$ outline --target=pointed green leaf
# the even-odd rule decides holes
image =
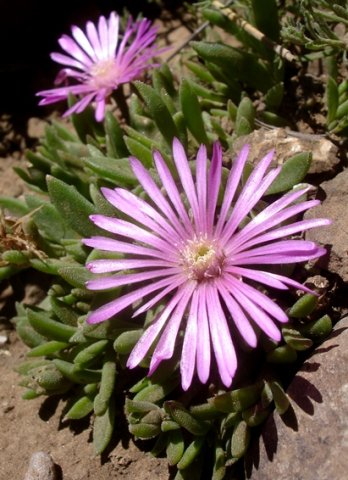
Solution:
[[[193,91],[190,84],[189,80],[183,79],[181,84],[179,93],[180,97],[181,108],[184,116],[185,121],[188,127],[192,134],[199,143],[208,144],[209,142],[205,131],[201,108],[200,107],[197,96]]]
[[[112,437],[115,419],[115,409],[114,402],[110,402],[109,407],[104,414],[100,416],[96,416],[93,427],[93,443],[95,452],[98,456],[103,452],[109,443]]]
[[[318,301],[318,297],[312,294],[306,293],[299,298],[291,308],[289,312],[289,316],[295,318],[303,318],[311,314],[315,309],[317,305]]]
[[[89,216],[96,213],[94,205],[79,193],[77,192],[76,188],[69,185],[51,176],[47,176],[47,184],[50,197],[53,204],[66,222],[78,233],[87,237],[98,234],[101,231],[90,221]]]
[[[267,190],[266,195],[269,195],[282,192],[287,191],[291,189],[296,185],[302,182],[309,170],[312,158],[311,153],[306,152],[295,155],[287,160],[283,165],[281,170],[279,174]]]
[[[162,134],[167,143],[171,146],[174,137],[179,137],[179,133],[174,123],[171,115],[161,97],[154,89],[147,85],[136,80],[135,85],[140,93],[144,100],[152,117],[156,123],[158,128]]]

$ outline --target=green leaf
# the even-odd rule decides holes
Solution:
[[[168,438],[168,443],[166,451],[167,458],[169,465],[173,466],[177,464],[181,459],[183,455],[185,447],[183,436],[180,430],[174,430],[169,433]]]
[[[243,118],[248,121],[248,123],[250,126],[252,132],[254,126],[255,112],[255,108],[252,102],[249,97],[244,97],[239,104],[236,115],[236,127],[237,129],[239,123]]]
[[[75,310],[70,306],[66,303],[54,297],[50,297],[50,301],[53,313],[58,317],[61,322],[67,325],[76,326],[77,324],[78,316]]]
[[[269,383],[271,388],[275,405],[276,409],[279,414],[280,415],[282,415],[286,412],[290,405],[290,402],[288,397],[284,391],[282,387],[278,382],[273,381]]]
[[[100,416],[96,416],[93,427],[93,443],[95,452],[98,456],[103,452],[109,443],[112,437],[114,425],[115,417],[115,411],[114,402],[110,402],[109,406],[105,413]]]
[[[248,426],[246,422],[242,420],[235,427],[232,435],[231,444],[231,451],[232,457],[237,458],[241,458],[245,453],[249,445],[250,439],[250,431]]]
[[[142,423],[137,423],[139,424],[131,424],[129,425],[129,429],[130,433],[134,435],[135,437],[143,439],[148,439],[156,437],[157,435],[161,433],[160,427],[159,425]]]
[[[64,392],[71,387],[71,382],[61,374],[61,373],[52,362],[49,365],[41,367],[31,372],[32,378],[37,382],[39,386],[50,392],[60,393]]]
[[[74,403],[69,409],[65,415],[64,419],[75,420],[81,419],[85,417],[93,411],[93,402],[89,396],[84,395],[75,401]]]
[[[169,146],[171,146],[174,137],[179,137],[179,133],[174,123],[171,115],[168,109],[163,101],[161,97],[154,89],[147,85],[136,80],[135,85],[138,90],[143,98],[147,106],[151,116],[154,120],[158,128]]]
[[[108,340],[100,340],[87,346],[76,355],[74,359],[74,363],[79,365],[81,367],[85,367],[94,361],[96,357],[104,353],[105,349],[108,344]]]
[[[318,301],[318,297],[312,294],[306,293],[299,298],[291,308],[289,312],[289,316],[295,318],[303,318],[311,314],[315,309],[317,305]]]
[[[328,112],[327,117],[327,124],[329,124],[335,120],[336,118],[336,114],[338,107],[339,100],[338,97],[339,96],[338,91],[337,83],[335,81],[332,77],[328,77],[326,89],[326,100]]]
[[[170,379],[170,380],[161,384],[162,385],[156,384],[151,384],[147,386],[141,390],[135,395],[134,400],[139,401],[146,401],[154,403],[158,402],[164,398],[168,394],[176,387],[177,381]]]
[[[92,370],[82,369],[77,365],[71,363],[64,360],[58,359],[54,359],[53,362],[62,374],[67,378],[73,382],[80,384],[85,384],[96,383],[100,381],[101,375],[99,371]]]
[[[251,1],[256,27],[268,37],[275,42],[279,42],[280,26],[278,16],[278,8],[276,0],[262,0],[262,3],[258,0],[251,0]]]
[[[96,415],[103,415],[108,407],[111,399],[115,384],[116,378],[116,365],[114,361],[111,360],[104,362],[102,370],[100,387],[99,392],[96,396],[94,400],[94,410]]]
[[[8,210],[11,214],[17,217],[21,217],[29,213],[30,209],[27,207],[23,201],[16,198],[8,197],[0,195],[0,208]]]
[[[209,425],[199,420],[192,416],[190,412],[183,407],[179,402],[173,401],[166,401],[164,405],[165,410],[170,414],[174,421],[184,428],[192,434],[198,436],[205,435],[209,429]]]
[[[129,137],[125,137],[125,141],[128,148],[131,154],[135,157],[140,160],[143,165],[147,168],[151,168],[153,164],[152,150],[139,141]]]
[[[306,350],[312,346],[313,345],[313,341],[311,339],[303,337],[303,336],[299,331],[289,328],[283,328],[282,330],[282,334],[285,342],[291,347],[295,350],[302,351],[302,350]]]
[[[71,285],[74,287],[81,288],[85,287],[86,282],[92,278],[93,276],[85,267],[72,265],[72,266],[66,265],[58,268],[58,272],[61,277]]]
[[[268,409],[264,409],[260,403],[259,403],[255,405],[244,411],[243,410],[242,417],[245,422],[246,422],[249,427],[255,427],[259,425],[264,422],[267,418],[270,412]]]
[[[99,176],[107,180],[110,180],[121,186],[135,186],[138,182],[131,169],[128,158],[120,158],[116,159],[103,156],[100,152],[92,146],[88,145],[90,156],[85,158],[84,161],[86,166]]]
[[[180,101],[181,107],[187,127],[188,127],[192,134],[198,142],[208,145],[209,141],[206,134],[200,105],[197,96],[193,91],[190,84],[189,80],[183,79],[181,84],[179,93],[180,97]]]
[[[117,120],[114,115],[110,112],[106,112],[105,119],[105,126],[106,136],[108,148],[108,156],[118,158],[126,157],[129,153],[123,138],[124,133]]]
[[[336,111],[335,118],[340,119],[348,115],[348,100],[345,101],[339,105]]]
[[[52,340],[54,341],[49,341],[44,343],[41,345],[39,345],[31,350],[27,355],[28,357],[49,356],[62,350],[68,347],[69,343],[57,341]]]
[[[64,342],[68,342],[70,338],[76,331],[76,327],[66,325],[56,321],[49,318],[49,314],[46,312],[37,312],[28,308],[27,311],[30,324],[38,333],[45,336],[50,339],[59,341]]]
[[[236,48],[230,46],[217,43],[199,42],[191,42],[191,45],[198,54],[205,60],[221,67],[227,74],[231,74],[231,72],[248,85],[265,93],[272,85],[272,80],[268,71],[258,60],[255,56]]]
[[[16,325],[16,332],[25,345],[29,346],[30,348],[34,348],[40,345],[46,345],[47,339],[33,328],[26,317],[20,320]]]
[[[78,233],[86,237],[92,236],[100,233],[100,230],[93,224],[89,218],[90,215],[97,213],[93,204],[91,203],[77,191],[75,187],[70,186],[63,182],[48,175],[47,180],[47,184],[50,197],[53,204],[66,222]]]
[[[264,99],[266,105],[268,109],[275,110],[279,107],[283,99],[284,93],[284,86],[283,82],[281,82],[271,87],[267,92]]]
[[[242,388],[233,390],[216,396],[212,399],[209,400],[214,406],[219,411],[228,413],[231,412],[240,412],[254,404],[259,399],[262,387],[261,383],[257,383],[257,384]]]
[[[197,457],[199,454],[205,442],[205,437],[196,437],[192,442],[186,449],[177,465],[178,470],[182,470],[188,468]]]
[[[295,155],[287,160],[284,164],[279,174],[267,190],[265,195],[269,195],[278,193],[290,190],[296,185],[302,182],[309,170],[312,158],[311,153],[306,152]]]
[[[115,351],[122,355],[126,355],[130,353],[142,335],[143,333],[143,329],[136,329],[138,330],[128,331],[120,334],[114,343],[114,347]]]
[[[332,323],[331,319],[329,315],[325,315],[320,318],[311,322],[307,323],[303,326],[300,329],[302,333],[308,335],[317,341],[327,337],[331,333],[332,329]]]
[[[283,345],[276,348],[267,354],[267,361],[271,363],[286,364],[295,362],[297,358],[297,354],[295,350],[288,345]]]
[[[80,113],[71,115],[72,122],[77,133],[80,139],[83,143],[87,143],[87,139],[88,135],[94,137],[95,133],[102,135],[103,131],[102,129],[102,125],[97,122],[96,123],[94,110],[90,105]],[[68,99],[68,104],[70,108],[75,104],[77,100],[74,96],[70,95]]]
[[[215,448],[215,454],[214,465],[213,469],[212,480],[224,480],[226,471],[225,462],[226,464],[226,455],[224,449],[219,445],[218,444]]]

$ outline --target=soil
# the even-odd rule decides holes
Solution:
[[[119,435],[102,457],[96,456],[93,451],[90,420],[70,423],[62,421],[63,402],[57,397],[43,398],[27,401],[21,398],[24,389],[18,385],[20,379],[14,368],[25,359],[27,348],[17,337],[9,320],[14,314],[14,302],[23,300],[28,304],[34,304],[40,301],[45,294],[39,286],[44,284],[41,274],[26,272],[0,285],[0,452],[1,456],[0,469],[0,480],[23,480],[32,454],[38,451],[45,451],[51,455],[56,465],[56,480],[108,480],[113,479],[136,480],[167,480],[170,476],[166,460],[153,458],[148,452],[148,444],[141,442],[134,442],[129,435],[125,425],[119,425]],[[17,104],[11,106],[15,116],[4,114],[0,115],[0,195],[10,195],[18,198],[25,190],[25,185],[13,171],[13,167],[25,165],[24,149],[33,146],[42,133],[44,125],[39,116],[45,115],[45,111],[38,111],[32,104],[24,103],[17,97]],[[166,40],[172,44],[181,43],[190,33],[190,26],[184,24],[179,14],[178,18],[164,18],[165,30],[169,33]],[[29,85],[22,93],[26,99],[33,97],[34,92],[48,85],[41,85],[46,77],[52,79],[53,75],[45,71],[40,80],[40,87]],[[10,86],[12,73],[19,77],[29,68],[27,64],[18,63],[15,71],[6,76]],[[318,129],[308,121],[302,128],[298,124],[294,127],[306,132]],[[54,38],[69,27],[65,27],[54,33]],[[311,118],[320,119],[319,112]],[[38,62],[44,57],[41,51]],[[11,94],[6,90],[7,96],[11,99]],[[109,3],[105,0],[102,9]],[[294,82],[294,91],[299,86]],[[77,18],[68,24],[78,22]],[[49,49],[55,48],[50,42]]]

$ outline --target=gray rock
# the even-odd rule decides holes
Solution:
[[[321,186],[324,191],[326,196],[321,205],[306,212],[305,218],[328,218],[332,220],[332,225],[324,228],[320,228],[311,230],[306,233],[306,238],[321,244],[328,248],[328,255],[319,259],[318,265],[340,275],[344,281],[348,281],[348,217],[347,213],[348,197],[348,170],[344,170],[333,179],[322,183]]]
[[[269,417],[262,431],[261,437],[252,445],[246,464],[247,478],[254,480],[342,480],[347,477],[348,467],[348,317],[344,317],[336,326],[330,337],[314,351],[313,355],[306,361],[292,382],[287,392],[292,401],[292,407],[282,418],[276,414]]]
[[[248,135],[240,137],[235,140],[233,147],[235,152],[239,152],[243,145],[247,143],[250,144],[249,162],[256,163],[273,148],[275,149],[275,157],[272,165],[281,165],[288,159],[294,155],[304,152],[312,152],[312,161],[309,172],[314,174],[327,172],[330,173],[334,171],[339,162],[337,155],[338,149],[331,141],[322,136],[309,134],[304,134],[297,132],[289,132],[282,128],[275,127],[269,130],[262,128],[254,131]]]
[[[23,480],[56,480],[56,468],[51,456],[47,453],[42,451],[38,451],[32,455],[29,463],[29,467],[25,476]]]

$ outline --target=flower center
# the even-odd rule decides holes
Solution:
[[[117,83],[116,78],[117,80],[117,68],[114,59],[108,59],[106,60],[102,60],[95,64],[91,66],[90,71],[91,79],[91,83],[97,88],[110,88],[114,87]]]
[[[225,257],[214,242],[204,237],[192,240],[189,240],[182,251],[182,256],[184,269],[188,275],[189,278],[200,281],[215,277],[220,276],[224,260]]]

